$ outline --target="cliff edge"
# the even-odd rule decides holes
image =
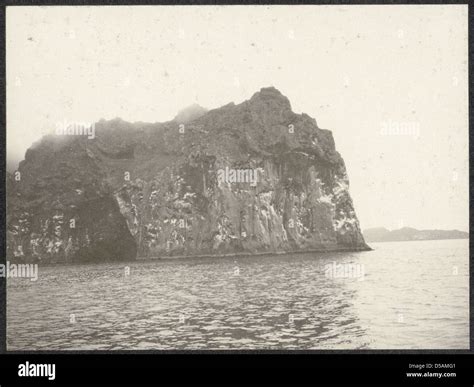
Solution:
[[[238,105],[232,103],[210,111],[201,108],[198,113],[163,123],[131,123],[118,119],[96,122],[94,137],[82,135],[48,135],[28,150],[16,173],[7,175],[7,257],[13,261],[78,262],[134,259],[139,257],[187,256],[296,251],[369,250],[364,240],[349,192],[349,183],[343,159],[336,150],[332,134],[329,130],[320,129],[314,119],[305,114],[293,113],[288,99],[273,87],[261,89],[248,100]]]

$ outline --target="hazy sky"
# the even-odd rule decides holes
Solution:
[[[355,206],[362,228],[381,226],[394,229],[403,226],[468,230],[468,42],[467,6],[463,5],[351,6],[229,6],[77,7],[7,7],[7,154],[11,170],[16,160],[23,159],[25,150],[46,131],[53,130],[58,121],[92,122],[119,117],[131,121],[165,121],[174,117],[181,108],[196,102],[208,108],[245,100],[262,87],[273,85],[289,98],[295,113],[305,112],[315,118],[321,128],[333,130],[337,148],[346,162]]]

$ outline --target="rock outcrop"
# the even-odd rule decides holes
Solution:
[[[207,112],[197,109],[199,114],[185,115],[186,122],[181,122],[179,117],[166,123],[129,123],[119,119],[96,122],[94,139],[79,135],[48,135],[28,150],[16,173],[7,177],[7,240],[8,258],[14,260],[57,262],[124,260],[145,257],[245,254],[292,251],[363,250],[368,248],[362,236],[349,191],[349,184],[343,160],[337,151],[330,131],[318,128],[316,121],[307,115],[293,113],[288,99],[273,87],[261,89],[249,100],[237,105],[232,103]]]

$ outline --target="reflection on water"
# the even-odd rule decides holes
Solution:
[[[38,282],[14,278],[8,280],[7,303],[8,350],[47,349],[353,349],[388,348],[467,348],[469,336],[468,317],[468,240],[452,240],[448,241],[374,243],[372,252],[316,254],[264,257],[195,259],[72,266],[56,266],[40,267]],[[347,270],[336,275],[327,268],[363,268],[363,272]]]

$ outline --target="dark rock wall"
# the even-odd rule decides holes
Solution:
[[[288,99],[274,88],[265,88],[240,105],[230,104],[198,116],[189,122],[173,121],[161,124],[128,123],[119,119],[97,122],[95,139],[79,136],[47,136],[29,149],[18,170],[19,175],[8,175],[7,187],[8,258],[29,261],[38,260],[50,262],[124,260],[142,257],[338,249],[359,250],[368,248],[363,239],[349,192],[349,184],[343,160],[336,150],[331,132],[317,127],[316,121],[307,115],[293,113]],[[220,178],[225,169],[250,171],[257,174],[257,183],[224,181]]]

